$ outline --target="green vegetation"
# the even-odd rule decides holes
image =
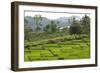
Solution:
[[[35,15],[34,18],[36,25],[35,31],[37,32],[41,30],[41,28],[42,24],[40,23],[42,19],[41,16],[42,15]]]
[[[81,30],[79,22],[76,20],[74,19],[76,18],[73,18],[72,25],[71,25],[69,30],[70,32],[70,34],[80,34],[81,32]]]
[[[47,60],[56,60],[71,59],[85,59],[90,57],[90,53],[88,52],[90,52],[90,48],[89,43],[90,43],[89,36],[85,36],[84,38],[84,35],[76,36],[76,37],[73,35],[68,35],[68,38],[67,35],[66,35],[62,37],[61,36],[53,38],[42,40],[41,40],[34,42],[30,41],[32,42],[25,41],[25,56],[24,54],[25,61],[32,61]]]
[[[52,20],[49,24],[44,27],[44,31],[49,33],[53,33],[57,31],[57,23],[56,25],[55,21]]]
[[[41,15],[37,15],[35,16],[34,17],[36,24],[35,32],[30,28],[24,29],[25,36],[24,47],[25,48],[24,51],[24,61],[36,61],[53,60],[67,60],[71,59],[69,60],[76,59],[85,59],[90,58],[90,35],[89,37],[90,31],[90,18],[86,15],[80,19],[80,21],[75,19],[74,17],[73,20],[71,23],[71,24],[70,28],[65,28],[61,30],[60,31],[58,26],[57,28],[57,25],[59,22],[56,23],[55,21],[51,20],[51,22],[47,25],[44,27],[42,33],[41,30],[42,29],[41,26],[42,26],[41,22],[42,18]],[[29,22],[27,21],[26,21],[27,23]]]

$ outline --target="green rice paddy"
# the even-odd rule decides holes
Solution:
[[[64,36],[62,37],[57,37],[43,40],[39,40],[34,42],[33,40],[33,42],[25,41],[25,45],[24,56],[24,61],[42,61],[46,60],[44,61],[49,60],[66,60],[81,59],[85,59],[90,58],[90,42],[89,37],[77,37],[73,38],[72,36],[68,37]]]

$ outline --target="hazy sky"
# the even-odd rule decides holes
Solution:
[[[60,17],[66,17],[75,16],[79,16],[80,18],[84,16],[86,14],[82,13],[83,14],[79,13],[75,13],[63,12],[61,13],[57,12],[59,13],[53,12],[36,12],[32,11],[34,12],[30,11],[25,11],[25,16],[30,16],[35,17],[33,16],[39,14],[43,17],[45,17],[49,19],[56,19]],[[89,14],[88,13],[88,15],[89,15]]]

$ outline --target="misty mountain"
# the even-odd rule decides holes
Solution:
[[[36,23],[33,17],[29,16],[25,16],[27,17],[24,17],[24,25],[27,29],[27,27],[32,29],[34,32],[35,26],[36,28]],[[50,20],[45,17],[42,17],[42,19],[41,24],[42,24],[41,28],[45,27],[49,22],[50,24]]]
[[[61,17],[59,18],[54,20],[57,25],[57,27],[66,27],[72,25],[70,24],[72,21],[73,17],[77,18],[76,19],[76,20],[80,20],[80,17],[76,16],[70,16],[72,17]],[[30,28],[34,31],[36,27],[36,21],[35,23],[34,17],[29,16],[25,16],[24,19],[24,27],[26,28]],[[42,25],[42,27],[41,25],[42,31],[44,27],[49,24],[51,20],[45,17],[42,17],[41,23]],[[69,22],[69,20],[70,20],[70,21]]]

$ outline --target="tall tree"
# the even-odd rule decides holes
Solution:
[[[91,33],[90,32],[90,17],[86,15],[83,17],[82,18],[80,21],[81,27],[82,31],[81,29],[82,33],[87,34]]]
[[[73,20],[71,25],[69,29],[70,34],[80,34],[81,33],[79,21],[76,20],[74,16],[73,19]]]
[[[57,26],[55,22],[55,21],[52,20],[49,24],[44,27],[44,31],[47,32],[51,33],[52,31],[52,33],[57,31]]]
[[[44,31],[49,33],[51,30],[50,28],[50,24],[49,24],[45,26],[43,30],[44,30]]]
[[[56,21],[51,21],[51,32],[56,32],[57,28],[57,26],[55,22]]]
[[[36,15],[35,14],[34,18],[36,26],[35,30],[36,30],[38,33],[41,29],[42,23],[41,25],[42,18],[40,14]]]

